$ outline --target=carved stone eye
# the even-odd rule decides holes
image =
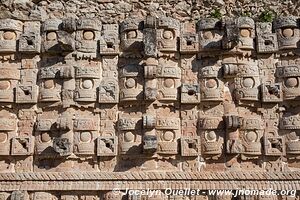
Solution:
[[[136,31],[132,30],[130,31],[128,31],[127,34],[127,39],[133,39],[137,37],[137,35]]]
[[[165,141],[171,141],[174,137],[174,133],[170,131],[168,131],[164,133],[163,137]]]
[[[214,37],[212,32],[210,31],[204,31],[203,34],[204,39],[212,39]]]
[[[127,142],[132,142],[134,140],[134,136],[132,132],[126,132],[124,136],[124,141]]]
[[[215,141],[217,136],[216,137],[216,133],[213,131],[211,131],[206,134],[206,139],[209,141]]]
[[[7,138],[7,133],[1,132],[0,133],[0,143],[2,143],[6,142]]]
[[[293,36],[294,34],[294,33],[293,29],[289,28],[286,28],[282,30],[282,34],[283,36],[288,38]]]
[[[243,81],[243,86],[247,88],[253,88],[254,84],[254,80],[251,78],[245,78]]]
[[[80,139],[82,143],[83,142],[87,143],[91,141],[92,137],[90,132],[86,131],[84,133],[83,131],[80,135]]]
[[[165,30],[163,33],[163,38],[166,39],[170,39],[168,40],[173,39],[173,32],[170,30]]]
[[[10,88],[10,82],[5,80],[1,81],[0,82],[0,90],[6,90]]]
[[[16,38],[16,33],[12,31],[5,31],[3,34],[3,39],[6,40],[15,40]]]
[[[51,79],[47,80],[44,82],[44,88],[46,89],[50,89],[54,88],[54,81]]]
[[[251,131],[246,134],[246,139],[250,142],[255,142],[257,138],[257,134],[255,132]]]
[[[93,31],[84,31],[83,36],[84,39],[87,40],[93,40],[95,36]]]
[[[52,31],[53,32],[48,32],[46,37],[47,39],[47,41],[52,41],[57,39],[57,35],[56,32]]]
[[[285,81],[285,83],[286,87],[293,88],[298,86],[298,79],[294,77],[289,77],[291,78],[287,78]]]
[[[127,79],[125,83],[127,87],[127,88],[131,88],[135,87],[136,82],[135,79],[131,78]]]
[[[82,88],[85,89],[91,89],[93,87],[93,83],[92,80],[84,80],[82,83]]]
[[[45,132],[41,134],[41,141],[44,142],[49,142],[51,139],[50,135],[48,134],[50,133]]]
[[[217,81],[214,79],[208,79],[205,84],[207,88],[211,88],[210,89],[218,87],[217,86]]]
[[[174,85],[174,80],[169,78],[164,81],[164,86],[168,88],[172,88]]]
[[[240,35],[243,37],[250,37],[251,35],[251,34],[250,30],[246,29],[241,29],[240,31]]]

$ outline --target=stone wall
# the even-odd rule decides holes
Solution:
[[[109,1],[20,1],[1,1],[0,27],[0,200],[12,199],[37,200],[41,199],[130,200],[167,200],[178,199],[201,200],[234,199],[233,195],[208,195],[207,191],[211,189],[231,189],[244,188],[249,189],[300,190],[300,21],[297,1],[265,2],[195,1],[137,1],[131,2]],[[198,189],[203,192],[199,195],[161,195],[157,196],[124,194],[125,189],[156,189],[163,192],[167,189]],[[264,196],[238,195],[238,199],[244,200],[269,199],[300,199],[299,192],[293,197],[282,195]]]
[[[290,15],[299,16],[299,9],[300,5],[299,1],[295,0],[224,0],[188,0],[184,1],[180,0],[127,0],[123,1],[115,0],[64,0],[56,1],[50,0],[46,1],[34,0],[2,0],[0,4],[0,18],[11,18],[24,20],[33,19],[39,19],[44,20],[48,18],[82,17],[100,17],[100,20],[104,23],[117,23],[123,21],[125,18],[133,15],[143,17],[149,14],[158,17],[165,16],[172,17],[180,21],[196,21],[204,17],[209,17],[214,11],[219,9],[222,16],[235,17],[244,15],[256,18],[264,11],[269,11],[279,16],[283,16]]]

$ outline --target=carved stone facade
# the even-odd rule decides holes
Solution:
[[[271,187],[278,190],[287,189],[300,190],[300,19],[296,17],[279,17],[272,23],[256,22],[248,17],[226,18],[221,20],[205,18],[196,23],[179,21],[173,18],[148,16],[144,18],[129,17],[119,24],[102,24],[99,18],[55,18],[42,21],[22,21],[14,19],[0,19],[0,28],[0,199],[27,200],[51,199],[76,200],[125,200],[183,199],[196,200],[231,199],[231,197],[193,196],[167,196],[153,197],[116,194],[112,189],[157,189],[164,190],[169,187],[175,189],[189,187],[206,191],[210,189],[233,189],[240,188],[264,189]],[[299,195],[293,198],[282,196],[270,197],[238,196],[240,200],[257,199],[300,199]]]

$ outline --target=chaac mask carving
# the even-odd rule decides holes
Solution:
[[[17,53],[18,45],[18,40],[19,40],[23,30],[23,24],[21,21],[10,19],[1,19],[0,22],[1,26],[0,24],[0,53],[5,55],[6,54],[13,54]]]
[[[46,21],[45,21],[42,26],[42,52],[45,54],[55,55],[58,54],[65,55],[74,51],[75,47],[75,39],[74,30],[72,29],[70,30],[66,24],[71,22],[70,21],[57,19],[50,19]]]
[[[132,117],[128,118],[129,114],[124,114],[119,116],[118,124],[119,136],[119,144],[120,154],[122,154],[137,155],[142,153],[142,137],[141,133],[142,129],[142,119],[139,113],[130,113]]]
[[[97,62],[93,65],[85,65],[76,67],[75,78],[75,84],[74,99],[78,104],[79,105],[83,105],[90,106],[87,104],[94,102],[96,102],[97,98],[97,89],[99,85],[100,74],[100,70]],[[90,105],[93,106],[93,104]]]
[[[298,100],[299,98],[299,79],[300,73],[299,69],[298,59],[291,63],[289,61],[285,60],[282,61],[281,64],[279,62],[276,71],[276,77],[277,75],[279,81],[282,85],[283,99],[286,100]]]
[[[237,26],[239,30],[239,32],[238,47],[242,50],[254,50],[254,46],[255,30],[255,25],[254,20],[248,17],[239,17],[237,20]]]
[[[74,153],[80,155],[94,155],[95,153],[95,146],[96,140],[98,136],[99,124],[99,117],[98,119],[96,114],[96,116],[90,115],[85,114],[87,113],[83,113],[80,115],[76,116],[76,118],[74,122]]]
[[[160,59],[157,68],[156,76],[157,78],[157,92],[158,92],[157,96],[157,100],[166,101],[177,101],[178,99],[178,92],[180,85],[180,80],[181,72],[177,65],[176,61],[168,60],[166,60]]]
[[[1,138],[1,142],[0,155],[7,155],[5,156],[11,155],[10,151],[11,147],[11,140],[17,136],[16,131],[17,126],[16,121],[16,116],[13,114],[6,112],[3,109],[0,113],[0,127],[1,131],[0,132]],[[13,156],[15,152],[13,150],[12,154]]]
[[[120,31],[121,47],[124,53],[128,52],[130,55],[130,51],[134,56],[134,54],[138,55],[141,53],[139,52],[143,50],[143,42],[142,44],[143,38],[143,33],[142,31],[144,27],[143,28],[143,23],[141,19],[137,18],[127,18],[127,19],[123,21],[120,25]]]
[[[252,102],[258,101],[260,99],[259,97],[260,91],[259,93],[260,86],[259,71],[259,67],[257,66],[257,62],[253,60],[245,60],[239,58],[241,57],[236,57],[236,60],[232,61],[233,62],[224,60],[222,64],[223,65],[222,70],[223,70],[224,78],[228,79],[229,80],[233,80],[234,83],[232,85],[233,92],[233,96],[236,100],[241,102],[245,101]]]
[[[69,65],[62,64],[58,64],[50,67],[45,67],[40,69],[39,78],[39,83],[40,87],[39,94],[39,101],[45,103],[54,103],[56,102],[61,103],[67,106],[69,100],[73,100],[73,94],[72,85],[70,89],[70,84],[69,80],[73,80],[75,75],[75,71],[73,67]]]
[[[223,49],[227,49],[229,52],[227,53],[234,54],[240,54],[251,55],[251,53],[254,49],[255,28],[255,24],[254,20],[248,17],[239,17],[234,19],[230,19],[228,18],[224,19],[225,27],[225,35],[222,42]]]
[[[167,17],[163,17],[158,19],[157,41],[158,45],[158,50],[162,52],[176,52],[177,50],[177,41],[179,36],[180,30],[180,25],[178,21],[172,18]]]
[[[142,70],[142,66],[141,66],[137,64],[130,64],[126,65],[121,68],[119,73],[120,77],[119,81],[120,91],[120,101],[138,101],[143,100],[144,94],[143,88],[144,82],[144,80],[142,76],[143,72]]]
[[[201,62],[201,65],[199,69],[200,89],[201,97],[201,101],[221,101],[223,100],[224,92],[224,85],[222,81],[221,80],[222,76],[221,65],[216,60],[212,59],[208,59],[208,60]]]
[[[225,134],[223,130],[224,126],[223,118],[210,116],[205,118],[200,117],[199,120],[199,133],[201,137],[202,153],[207,159],[217,159],[221,156],[223,152],[223,148],[224,136]]]
[[[299,157],[300,150],[299,147],[299,114],[297,109],[295,110],[290,112],[286,112],[282,117],[280,121],[281,134],[279,134],[284,136],[284,140],[281,141],[285,142],[285,145],[281,143],[281,148],[287,148],[285,149],[281,149],[282,153],[283,152],[285,151],[289,159],[294,159]]]
[[[251,159],[252,158],[258,158],[256,157],[262,154],[262,146],[261,141],[263,134],[263,128],[264,128],[262,120],[257,116],[251,116],[243,118],[240,118],[240,127],[239,132],[241,140],[243,147],[242,154],[247,157]]]
[[[14,102],[15,96],[14,91],[17,87],[18,83],[18,81],[21,77],[20,72],[17,67],[5,68],[7,67],[2,67],[0,73],[0,102],[5,103],[10,103]]]
[[[99,53],[98,51],[99,49],[99,41],[101,37],[101,24],[99,20],[98,19],[82,18],[78,20],[77,19],[76,26],[76,57],[79,59],[92,59],[96,58]]]
[[[298,19],[292,16],[288,16],[290,17],[281,17],[276,19],[274,23],[274,28],[277,35],[278,40],[278,44],[279,50],[283,50],[294,49],[298,48],[298,44],[300,37]]]
[[[213,18],[207,18],[205,19],[201,19],[197,24],[197,31],[199,35],[199,48],[200,54],[203,54],[208,55],[210,52],[214,55],[218,53],[218,52],[222,50],[222,42],[224,34],[224,28],[220,20]]]
[[[234,177],[253,173],[271,176],[272,172],[295,171],[299,170],[299,95],[299,19],[295,17],[279,17],[273,22],[256,22],[248,17],[213,19],[201,19],[198,23],[193,21],[179,21],[175,18],[151,15],[144,18],[128,17],[120,23],[101,24],[102,18],[79,18],[47,19],[42,22],[0,19],[0,172],[19,172],[11,178],[34,178],[31,184],[42,183],[38,191],[33,190],[28,193],[31,199],[101,199],[127,198],[121,192],[115,197],[110,193],[112,176],[126,186],[136,187],[137,181],[153,181],[155,188],[160,186],[153,177],[160,173],[170,176],[179,172],[182,181],[184,174],[202,176],[202,172],[216,176],[230,174]],[[15,185],[5,184],[9,191],[1,193],[1,198],[28,198],[21,192],[15,192]],[[66,184],[64,190],[75,187],[75,195],[67,191],[61,192],[61,186],[56,184],[76,177],[76,185]],[[148,197],[141,195],[132,195],[128,198],[164,199],[169,197]],[[50,191],[42,191],[47,185],[40,177],[52,183]],[[94,180],[107,180],[107,184],[93,184]],[[101,192],[90,193],[90,187],[97,187]],[[64,172],[55,174],[58,182],[47,172]],[[21,181],[17,187],[24,188],[27,181]],[[147,171],[147,180],[142,176]],[[203,195],[199,199],[211,198]],[[176,176],[173,181],[177,188]],[[44,172],[38,176],[34,172]],[[64,176],[71,171],[76,173]],[[191,200],[199,197],[186,197]],[[175,199],[186,198],[171,196]],[[279,182],[285,180],[278,177]]]

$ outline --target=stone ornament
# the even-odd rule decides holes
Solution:
[[[127,17],[119,24],[105,24],[98,18],[50,18],[42,21],[7,19],[0,19],[0,199],[38,200],[42,199],[123,200],[186,199],[191,200],[234,199],[230,196],[212,197],[203,193],[199,196],[164,195],[151,197],[146,195],[124,194],[124,189],[157,189],[162,191],[168,188],[194,187],[204,191],[211,189],[231,189],[237,186],[264,189],[269,185],[278,190],[290,187],[299,190],[300,148],[300,64],[299,53],[300,35],[299,18],[294,16],[278,17],[272,22],[256,22],[248,17],[224,18],[220,19],[210,18],[201,19],[197,22],[182,22],[169,16],[159,17],[149,15],[144,18],[135,16]],[[240,195],[237,199],[268,199],[261,197]],[[283,195],[269,199],[299,199],[298,192],[295,198],[288,198]],[[121,189],[116,194],[114,188]]]

